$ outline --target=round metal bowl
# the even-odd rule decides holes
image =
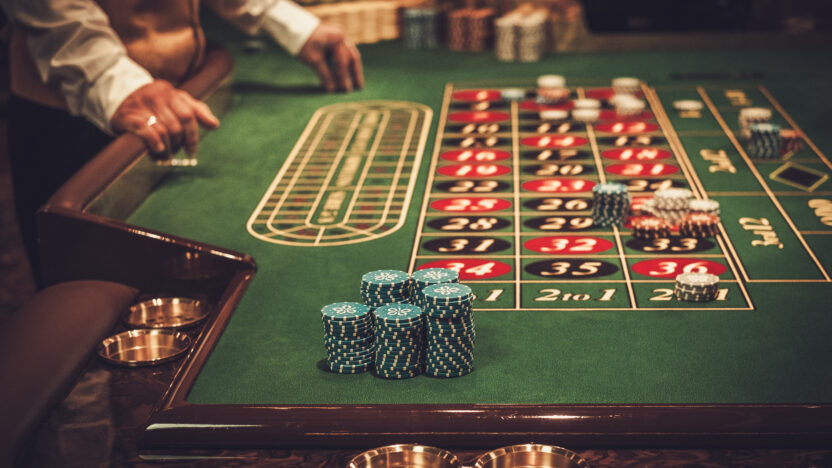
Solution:
[[[209,308],[205,302],[196,299],[184,297],[162,297],[147,300],[133,305],[129,310],[125,320],[128,326],[140,328],[178,328],[192,326],[204,320],[209,315]]]
[[[191,338],[184,333],[172,330],[148,329],[140,329],[123,332],[104,339],[97,348],[98,356],[110,363],[122,366],[133,367],[163,364],[176,359],[184,355],[191,346]]]
[[[507,468],[511,467],[518,468],[541,468],[545,467],[558,468],[585,468],[589,466],[586,461],[574,452],[560,447],[536,444],[525,444],[499,448],[483,455],[476,460],[474,468]]]
[[[450,452],[434,447],[418,445],[400,444],[376,448],[359,454],[350,461],[349,468],[381,468],[394,467],[398,468],[413,467],[455,468],[460,466],[458,458]]]

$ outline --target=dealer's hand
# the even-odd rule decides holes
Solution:
[[[130,132],[142,138],[150,151],[157,154],[176,154],[183,145],[187,153],[192,156],[196,153],[199,140],[199,126],[215,130],[219,125],[219,121],[205,104],[194,98],[187,92],[177,89],[165,80],[157,80],[139,88],[127,97],[117,109],[111,120],[111,128],[118,133]]]
[[[298,54],[298,58],[315,70],[323,87],[330,93],[337,89],[348,92],[354,89],[361,89],[364,85],[364,80],[360,54],[355,45],[344,37],[344,33],[339,27],[322,22],[312,33]]]

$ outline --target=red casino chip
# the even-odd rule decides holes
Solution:
[[[609,240],[601,237],[577,236],[548,236],[546,237],[532,238],[524,243],[524,247],[531,251],[546,254],[566,254],[568,255],[595,254],[603,252],[613,248],[614,244]]]
[[[463,90],[457,91],[452,94],[452,99],[459,101],[473,102],[478,101],[498,101],[502,99],[502,95],[499,90],[487,89],[472,89],[470,90]]]
[[[586,138],[570,135],[558,135],[546,134],[548,135],[534,136],[520,139],[520,143],[526,146],[538,148],[569,148],[583,146],[589,142]]]
[[[449,259],[433,261],[419,266],[417,270],[432,268],[442,268],[451,269],[458,272],[460,281],[468,280],[489,279],[502,276],[511,272],[512,268],[507,264],[499,261],[478,259]]]
[[[659,128],[656,124],[644,122],[627,122],[620,121],[614,122],[602,123],[595,125],[595,129],[600,132],[618,134],[637,134],[654,132],[658,130]]]
[[[448,151],[441,154],[440,158],[447,161],[476,163],[485,162],[489,162],[507,160],[511,158],[511,153],[506,151],[487,149],[467,149],[463,150],[458,150]]]
[[[639,177],[653,177],[669,175],[679,172],[679,168],[676,165],[656,163],[627,163],[625,164],[613,164],[605,167],[606,172],[613,174],[626,176]]]
[[[452,198],[441,199],[431,202],[430,207],[435,210],[459,213],[469,213],[484,212],[499,211],[507,209],[511,207],[511,203],[507,200],[497,198],[479,197],[456,197]]]
[[[441,167],[436,171],[442,175],[454,177],[478,178],[485,177],[494,177],[510,173],[511,169],[507,166],[495,164],[487,164],[476,164],[450,165]]]
[[[656,148],[639,148],[617,148],[603,151],[601,154],[602,157],[608,159],[622,161],[651,161],[667,159],[672,157],[672,153],[668,150]]]
[[[645,260],[632,265],[632,270],[639,274],[653,278],[674,279],[680,274],[685,273],[707,273],[719,275],[728,270],[725,265],[716,262],[694,258],[660,258],[658,259]]]
[[[521,185],[524,190],[541,193],[575,193],[591,191],[597,182],[582,179],[562,178],[550,178],[548,179],[538,179],[525,182]]]
[[[448,115],[448,119],[453,122],[470,123],[487,123],[502,122],[509,119],[509,114],[504,112],[486,111],[463,111],[459,112],[453,112]]]

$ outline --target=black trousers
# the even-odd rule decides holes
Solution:
[[[49,198],[61,186],[88,161],[111,141],[112,137],[106,134],[84,118],[70,116],[67,111],[45,107],[12,95],[8,105],[8,145],[16,209],[25,248],[39,289],[43,287],[42,275],[36,223],[36,212]]]

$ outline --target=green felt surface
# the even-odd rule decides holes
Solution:
[[[319,307],[330,302],[357,300],[361,273],[380,268],[408,268],[445,83],[489,79],[532,79],[541,73],[562,73],[570,80],[604,84],[614,76],[635,75],[655,87],[667,108],[674,98],[695,96],[695,85],[702,84],[715,91],[732,85],[724,82],[671,81],[671,73],[764,72],[763,81],[823,151],[832,149],[828,132],[831,53],[819,50],[766,50],[558,55],[534,64],[500,64],[492,54],[405,51],[398,42],[362,47],[367,85],[360,93],[326,95],[317,90],[314,74],[273,47],[250,56],[241,52],[244,38],[224,27],[213,27],[213,33],[236,57],[234,107],[222,120],[221,128],[203,139],[197,168],[176,170],[130,218],[129,222],[251,254],[258,263],[259,271],[187,398],[194,403],[296,404],[355,403],[697,403],[832,402],[832,339],[832,315],[829,310],[832,288],[828,283],[756,283],[747,285],[755,310],[606,310],[479,312],[476,317],[477,330],[476,371],[466,377],[448,380],[420,377],[404,381],[387,381],[370,375],[337,375],[322,370],[323,348]],[[299,248],[265,243],[246,233],[246,222],[316,109],[332,103],[374,99],[405,100],[425,104],[435,110],[430,141],[405,226],[395,233],[375,241],[342,247]],[[751,278],[818,278],[818,271],[725,137],[682,138],[696,170],[708,191],[752,191],[748,197],[716,196],[723,205],[723,220]],[[754,234],[741,228],[738,217],[769,217],[785,248],[753,250]],[[730,177],[708,173],[708,163],[697,156],[701,148],[729,150],[738,171]],[[831,197],[803,194],[785,200],[799,224],[828,230],[805,205],[809,199]],[[597,295],[610,285],[561,283],[557,287]],[[654,289],[668,283],[645,283],[637,286],[639,301],[648,304]],[[819,250],[830,252],[830,236],[815,235],[809,239]],[[735,286],[730,295],[735,307],[745,307]],[[624,291],[617,295],[617,306],[628,307]],[[699,122],[707,130],[719,129],[711,122]],[[830,254],[820,254],[831,265]]]

